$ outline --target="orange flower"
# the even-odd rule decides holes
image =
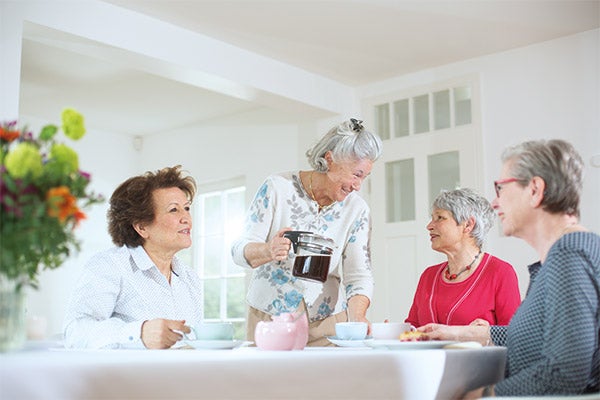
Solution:
[[[7,128],[0,126],[0,139],[1,139],[7,142],[11,142],[20,136],[20,132],[17,130],[12,130],[12,131]]]
[[[77,210],[74,215],[75,221],[75,226],[77,227],[79,224],[81,220],[86,219],[86,214],[79,210]]]
[[[49,216],[58,218],[61,223],[64,223],[69,217],[73,216],[77,223],[86,216],[78,209],[76,202],[76,197],[71,194],[69,188],[66,186],[60,186],[51,189],[47,192],[46,199],[48,203],[47,212]]]

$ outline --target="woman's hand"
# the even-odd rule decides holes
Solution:
[[[253,268],[255,268],[272,261],[283,261],[287,259],[291,246],[291,241],[282,235],[286,232],[292,230],[289,226],[278,231],[274,237],[269,241],[265,243],[253,242],[246,245],[244,249],[244,256],[249,265]]]
[[[471,341],[475,341],[480,343],[484,346],[490,342],[490,328],[489,323],[485,324],[480,321],[482,320],[474,320],[471,325],[465,326],[454,326],[432,323],[419,327],[417,330],[426,334],[427,338],[431,340]]]
[[[428,339],[433,340],[445,340],[460,341],[460,333],[462,326],[452,326],[434,323],[430,323],[420,327],[416,329],[419,331],[425,333]]]
[[[178,341],[182,339],[182,335],[176,331],[187,333],[190,333],[191,329],[185,325],[185,320],[154,319],[145,321],[142,325],[141,332],[141,339],[147,349],[166,349],[171,347]]]
[[[489,322],[487,320],[479,318],[477,318],[470,323],[471,326],[490,326]]]
[[[270,259],[276,261],[283,261],[287,259],[291,246],[291,241],[283,236],[285,232],[290,231],[292,228],[286,227],[276,233],[276,235],[267,243]]]
[[[371,333],[371,325],[366,317],[366,313],[369,306],[370,302],[369,298],[363,295],[353,295],[348,301],[348,307],[346,311],[347,313],[348,321],[355,322],[366,322],[368,325],[368,330],[367,334],[370,335]]]

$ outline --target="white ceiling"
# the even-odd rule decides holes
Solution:
[[[560,0],[473,0],[469,1],[387,0],[154,0],[107,0],[112,4],[154,17],[161,20],[354,87],[420,70],[528,45],[600,27],[600,1]],[[49,98],[56,104],[77,104],[80,109],[86,109],[86,119],[95,121],[109,129],[131,134],[150,134],[172,127],[172,120],[187,125],[257,109],[262,106],[99,59],[44,40],[49,31],[33,29],[26,33],[23,46],[22,81],[20,105],[21,112],[55,119],[57,114],[47,115]],[[83,40],[71,36],[70,41]]]
[[[405,1],[393,0],[278,0],[255,1],[251,0],[107,0],[111,3],[153,16],[157,18],[333,79],[349,85],[360,85],[432,67],[556,38],[599,27],[599,1],[559,0],[499,0],[440,1],[418,0]]]

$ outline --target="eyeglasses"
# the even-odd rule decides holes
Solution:
[[[514,182],[518,182],[519,180],[520,179],[510,177],[512,178],[507,178],[495,181],[494,182],[494,186],[497,198],[498,197],[500,197],[500,192],[502,189],[502,185]]]

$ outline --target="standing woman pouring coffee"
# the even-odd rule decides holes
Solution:
[[[350,119],[334,127],[305,153],[313,170],[285,172],[269,176],[259,189],[249,209],[243,235],[232,244],[232,256],[237,265],[254,269],[246,298],[249,305],[248,326],[248,339],[253,341],[256,324],[260,321],[270,321],[272,315],[306,309],[309,322],[308,346],[325,346],[330,344],[324,336],[335,335],[335,323],[349,319],[367,322],[366,314],[373,291],[373,278],[370,259],[370,209],[358,193],[365,178],[370,174],[373,164],[381,156],[382,144],[378,136],[366,130],[358,120]],[[332,240],[335,245],[331,254],[329,271],[325,282],[316,282],[297,278],[291,274],[295,257],[290,253],[292,241],[283,235],[289,230],[310,232]]]

